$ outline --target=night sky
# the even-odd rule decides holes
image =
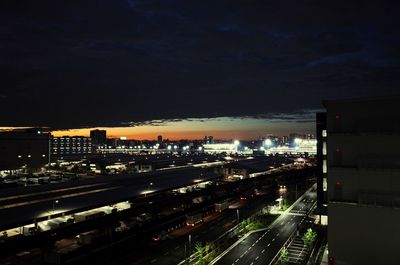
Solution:
[[[189,138],[221,131],[220,137],[255,137],[263,132],[282,133],[299,130],[310,131],[314,130],[313,113],[322,108],[321,101],[325,99],[395,94],[400,90],[400,26],[399,5],[394,1],[320,1],[212,0],[195,1],[181,0],[103,0],[63,1],[1,0],[0,5],[0,126],[45,126],[55,129],[68,129],[98,127],[134,127],[121,133],[114,131],[114,135],[134,135],[139,138],[164,133],[181,137]]]

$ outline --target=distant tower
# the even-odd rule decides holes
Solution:
[[[159,143],[160,145],[163,141],[163,139],[161,135],[160,134],[157,138],[158,145]]]
[[[214,143],[214,139],[213,136],[205,136],[204,139],[204,144],[213,144]]]
[[[101,130],[95,129],[97,130],[91,130],[90,133],[90,137],[92,141],[92,144],[97,145],[102,145],[106,144],[107,137],[106,136],[106,130]]]

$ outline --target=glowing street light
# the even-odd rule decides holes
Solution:
[[[234,145],[238,146],[240,143],[240,141],[238,140],[234,140]]]
[[[294,141],[297,146],[299,144],[302,143],[303,140],[299,138],[295,138],[295,139]]]
[[[59,200],[55,200],[54,202],[53,200],[53,214],[55,211],[55,205],[59,203]]]
[[[265,139],[264,141],[264,145],[268,147],[272,145],[272,143],[271,139],[267,138],[269,139]]]

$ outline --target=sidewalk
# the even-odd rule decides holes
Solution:
[[[324,252],[321,263],[319,264],[324,265],[328,265],[328,245],[327,245],[324,250]]]

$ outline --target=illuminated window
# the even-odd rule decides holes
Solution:
[[[327,191],[327,178],[323,178],[323,190],[324,192]]]
[[[327,161],[325,158],[323,161],[323,168],[322,166],[323,173],[327,173]]]
[[[327,131],[326,130],[322,130],[322,137],[327,137]]]
[[[326,142],[323,142],[323,146],[322,151],[323,155],[327,155],[327,146]]]

